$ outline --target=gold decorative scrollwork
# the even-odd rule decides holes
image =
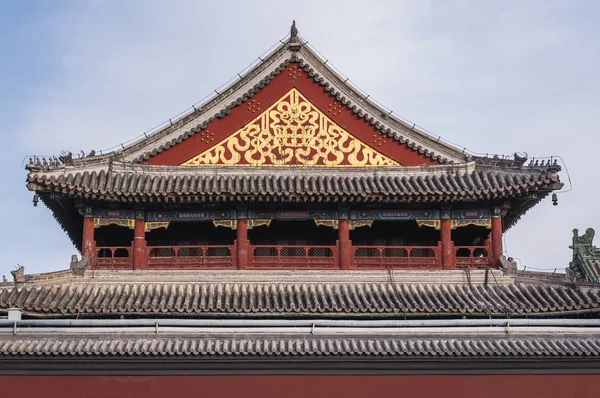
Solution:
[[[421,227],[425,226],[426,227],[430,227],[435,229],[438,230],[441,228],[441,220],[433,220],[421,219],[417,219],[416,221],[418,226]]]
[[[315,219],[315,224],[318,226],[323,226],[330,227],[336,229],[340,228],[339,227],[339,220],[335,220],[331,219],[330,220],[320,219]]]
[[[136,228],[135,227],[135,219],[109,218],[94,218],[94,228],[98,228],[103,226],[114,225],[125,227],[132,229]]]
[[[148,232],[156,229],[165,228],[165,229],[169,227],[170,222],[168,221],[164,222],[146,222],[145,225],[145,232]]]
[[[215,227],[219,227],[220,226],[229,228],[234,230],[237,229],[237,220],[213,220],[213,225],[214,223]]]
[[[182,164],[188,166],[214,165],[216,164],[234,166],[280,166],[284,165],[301,166],[397,166],[399,163],[375,150],[356,138],[334,122],[303,96],[295,87],[256,118],[224,140]]]
[[[488,229],[492,228],[491,218],[482,218],[480,219],[457,219],[451,220],[451,229],[454,229],[471,225],[475,226],[484,227]]]
[[[373,223],[373,220],[350,220],[349,223],[349,229],[352,230],[356,229],[357,228],[364,227],[366,226],[371,227]]]
[[[256,227],[263,226],[269,226],[271,222],[271,220],[269,219],[249,219],[247,222],[248,229],[252,229]]]

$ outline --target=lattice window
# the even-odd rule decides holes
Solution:
[[[379,257],[380,253],[379,249],[375,248],[357,248],[355,252],[355,256],[358,257]]]
[[[314,257],[332,257],[333,255],[332,250],[329,248],[313,248],[309,250],[309,256]]]
[[[284,246],[288,246],[282,248],[280,252],[281,256],[306,256],[306,252],[305,248],[299,247],[292,247],[295,246],[305,246],[308,242],[305,240],[290,240],[287,239],[283,240],[278,240],[276,245]]]
[[[433,250],[428,248],[417,248],[415,249],[411,249],[411,254],[410,252],[411,257],[435,257],[435,254]]]
[[[401,248],[388,248],[383,250],[383,257],[407,257],[408,253],[407,249]]]
[[[170,248],[162,247],[161,248],[153,249],[152,252],[151,256],[154,257],[174,257],[175,253],[174,249]]]
[[[402,248],[391,248],[383,250],[383,257],[406,257],[408,256],[408,252],[406,249]],[[389,239],[389,246],[403,246],[404,244],[404,239],[400,238]]]
[[[231,252],[229,248],[225,247],[212,247],[214,248],[209,248],[205,251],[207,256],[220,257],[224,257],[231,256]]]
[[[178,256],[185,257],[194,255],[193,254],[193,249],[192,249],[188,247],[183,247],[178,250]],[[192,242],[188,240],[183,240],[179,242],[179,246],[190,246]]]
[[[204,254],[202,249],[197,247],[182,247],[178,249],[178,256],[181,257],[196,257],[203,256],[203,253]]]
[[[254,252],[254,256],[277,256],[277,251],[275,247],[258,247],[260,248],[255,248]]]

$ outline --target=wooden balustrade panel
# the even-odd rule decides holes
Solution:
[[[94,268],[97,269],[130,269],[133,267],[132,260],[132,250],[131,246],[115,246],[111,247],[105,246],[96,247],[96,256]]]
[[[146,268],[151,269],[229,269],[236,268],[235,245],[204,245],[202,246],[152,246],[148,247],[148,258]]]
[[[290,246],[268,245],[250,245],[250,259],[248,268],[253,269],[334,269],[339,268],[338,255],[340,249],[336,246]]]
[[[454,246],[454,250],[456,261],[456,265],[461,267],[465,267],[484,268],[491,264],[490,248],[487,246]]]
[[[389,268],[396,269],[432,269],[441,268],[441,260],[440,247],[439,246],[352,246],[353,260],[353,266],[357,269],[385,269]]]

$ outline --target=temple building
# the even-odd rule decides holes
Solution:
[[[299,35],[293,24],[289,38],[254,67],[208,101],[159,130],[110,153],[92,153],[83,157],[32,158],[27,166],[27,188],[34,193],[34,202],[46,205],[80,253],[72,259],[69,270],[28,276],[22,267],[13,273],[13,281],[0,283],[0,311],[10,319],[0,320],[0,368],[23,377],[44,374],[38,385],[27,385],[30,395],[55,383],[59,374],[85,374],[88,379],[61,379],[61,383],[97,383],[105,375],[190,375],[190,379],[152,384],[156,393],[200,386],[213,397],[237,387],[214,376],[218,373],[254,386],[245,395],[284,394],[301,396],[330,378],[324,391],[352,396],[373,383],[394,389],[415,382],[415,373],[432,379],[423,392],[469,385],[460,396],[478,396],[481,387],[500,392],[517,382],[522,391],[548,391],[548,397],[589,391],[600,368],[600,289],[597,250],[592,246],[593,229],[573,239],[574,259],[567,274],[519,271],[503,250],[503,234],[536,204],[562,187],[559,164],[552,158],[529,159],[516,153],[511,156],[477,156],[418,129],[377,104],[326,64]],[[579,384],[565,383],[567,373],[579,375]],[[271,378],[266,387],[246,374]],[[383,381],[372,377],[381,373],[390,376]]]

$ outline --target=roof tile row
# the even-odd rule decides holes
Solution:
[[[365,338],[342,337],[330,338],[215,338],[182,337],[174,338],[147,338],[143,337],[103,338],[59,337],[55,338],[13,338],[0,341],[0,356],[173,356],[185,355],[206,356],[344,356],[429,357],[497,357],[501,358],[520,357],[591,357],[600,355],[600,342],[596,337],[576,338],[461,338],[432,338],[404,339],[379,337]]]
[[[600,290],[549,285],[527,284],[523,283],[499,285],[427,284],[400,284],[382,283],[348,284],[271,284],[219,283],[70,283],[0,288],[0,309],[17,307],[30,314],[60,315],[89,314],[161,314],[175,316],[186,314],[238,314],[248,316],[277,316],[283,314],[321,316],[335,315],[370,316],[389,314],[470,314],[508,313],[517,314],[542,313],[550,315],[555,312],[600,311]]]
[[[316,195],[358,196],[379,195],[402,197],[422,196],[439,197],[465,197],[469,198],[514,196],[531,190],[554,188],[554,184],[559,183],[558,175],[554,173],[526,172],[521,171],[515,172],[492,170],[477,170],[467,173],[402,175],[381,174],[375,171],[346,172],[340,173],[307,169],[294,175],[274,171],[258,175],[249,175],[243,170],[226,173],[216,173],[200,172],[196,174],[173,173],[140,173],[116,171],[83,171],[61,174],[46,174],[42,172],[31,172],[28,177],[29,181],[53,190],[61,190],[68,193],[77,192],[85,194],[108,195],[162,196],[171,194],[186,195],[251,195],[258,196],[281,195]]]

